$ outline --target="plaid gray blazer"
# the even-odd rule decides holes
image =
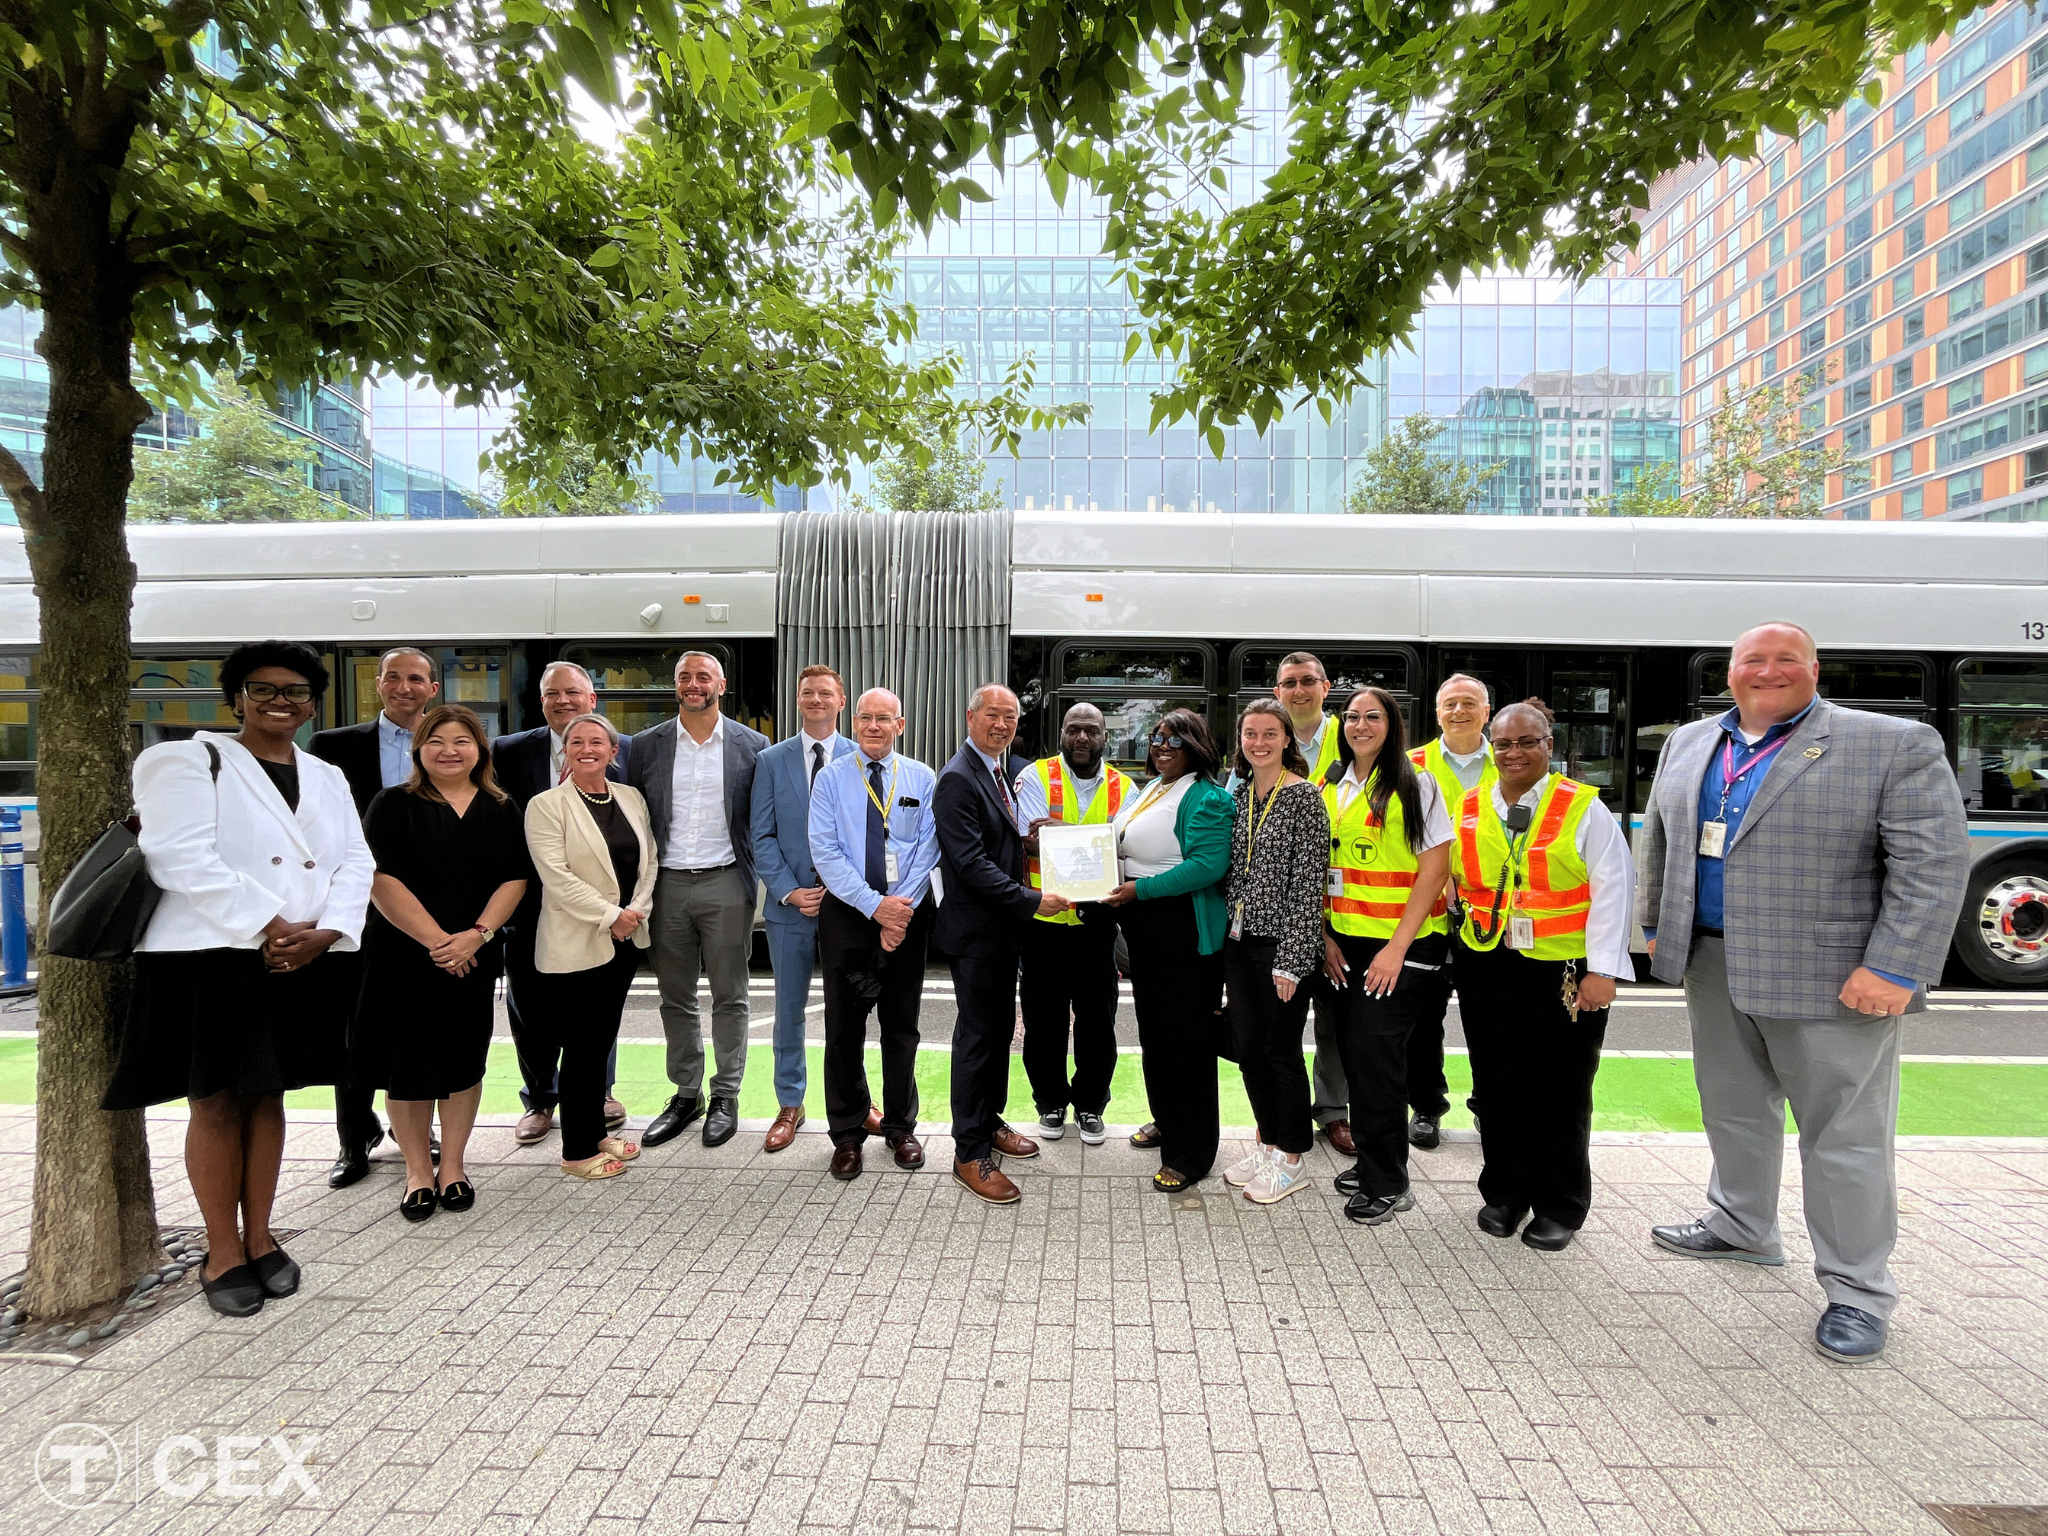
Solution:
[[[1729,845],[1724,876],[1724,932],[1731,999],[1744,1012],[1770,1017],[1822,1019],[1857,1016],[1837,999],[1851,971],[1862,965],[1922,981],[1910,1008],[1923,1009],[1925,985],[1939,977],[1962,905],[1968,868],[1967,828],[1960,791],[1937,732],[1924,724],[1837,706],[1821,698],[1779,752]],[[1702,720],[1674,731],[1663,748],[1642,829],[1635,841],[1639,921],[1659,936],[1651,973],[1666,982],[1682,982],[1694,922],[1699,790],[1723,738],[1716,720]]]

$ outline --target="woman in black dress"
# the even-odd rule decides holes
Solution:
[[[373,864],[342,772],[295,747],[294,736],[314,717],[329,677],[317,654],[300,644],[272,641],[238,646],[220,667],[221,690],[243,728],[236,734],[160,743],[139,754],[133,770],[141,849],[162,898],[138,947],[119,1061],[101,1107],[114,1112],[188,1099],[185,1166],[209,1236],[202,1286],[215,1312],[245,1317],[298,1288],[299,1270],[272,1237],[270,1222],[284,1139],[283,1092],[342,1080],[348,1003],[354,997],[354,955],[369,897]]]
[[[377,862],[365,977],[353,1044],[355,1082],[385,1090],[393,1131],[407,1162],[407,1189],[399,1210],[410,1221],[424,1220],[440,1206],[459,1212],[475,1203],[463,1156],[479,1103],[493,1024],[494,985],[502,962],[496,931],[514,911],[530,878],[520,814],[495,782],[483,726],[474,712],[458,704],[431,709],[415,727],[412,779],[376,795],[365,816],[365,832]],[[438,1181],[429,1141],[438,1102],[442,1145]]]

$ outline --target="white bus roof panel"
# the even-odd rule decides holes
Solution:
[[[1012,577],[1012,633],[1080,636],[1296,638],[1414,638],[1421,620],[1421,577],[1347,574],[1216,575],[1186,572],[1128,571],[1089,574],[1021,570]]]
[[[263,580],[207,583],[202,601],[183,583],[157,581],[138,583],[131,623],[133,640],[139,644],[229,643],[270,638],[374,644],[383,640],[518,639],[550,633],[555,583],[545,575],[364,580]]]

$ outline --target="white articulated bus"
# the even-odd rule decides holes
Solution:
[[[1974,877],[1957,935],[1957,959],[1986,982],[2048,986],[2048,529],[2032,525],[1772,523],[1491,518],[1178,515],[1044,512],[1011,514],[1006,570],[924,571],[916,580],[1008,591],[1007,611],[987,614],[1026,712],[1023,750],[1045,747],[1065,706],[1088,699],[1109,714],[1116,760],[1138,764],[1151,723],[1169,707],[1193,706],[1226,731],[1242,701],[1269,691],[1279,657],[1296,648],[1318,653],[1336,689],[1375,680],[1400,697],[1426,740],[1435,685],[1454,670],[1480,676],[1499,700],[1538,695],[1556,712],[1559,766],[1594,785],[1624,817],[1639,819],[1664,738],[1680,723],[1725,709],[1725,648],[1740,630],[1771,617],[1804,623],[1822,641],[1822,692],[1839,702],[1924,720],[1944,735],[1969,808]],[[682,648],[709,648],[726,660],[730,712],[774,734],[787,725],[777,680],[813,658],[838,664],[854,683],[890,682],[831,652],[831,624],[865,622],[869,636],[919,621],[896,580],[796,565],[793,517],[729,516],[131,529],[138,570],[131,679],[136,746],[229,723],[215,686],[217,661],[234,642],[271,637],[305,640],[329,654],[336,677],[325,724],[371,717],[376,656],[395,643],[416,643],[440,661],[446,698],[476,706],[493,732],[537,723],[539,669],[557,657],[584,664],[621,729],[646,729],[674,708],[668,674]],[[19,533],[5,532],[0,554],[0,792],[33,796],[37,607]],[[816,613],[833,582],[875,595],[873,614]],[[957,733],[957,717],[912,733],[928,756]],[[951,644],[947,629],[924,627],[916,638],[926,648]]]

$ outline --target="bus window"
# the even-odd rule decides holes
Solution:
[[[1831,655],[1824,650],[1821,657],[1819,695],[1840,704],[1913,718],[1925,717],[1931,693],[1930,666],[1923,657],[1847,654]],[[1728,652],[1710,652],[1695,657],[1696,717],[1721,714],[1734,703],[1726,688]]]
[[[1091,646],[1067,648],[1060,654],[1059,681],[1064,684],[1097,684],[1151,687],[1206,687],[1209,657],[1205,649],[1099,647]]]
[[[1055,647],[1047,669],[1052,681],[1041,713],[1028,698],[1022,700],[1028,718],[1041,722],[1035,734],[1039,751],[1048,754],[1057,749],[1061,719],[1075,703],[1091,703],[1103,711],[1107,727],[1106,758],[1121,769],[1140,776],[1146,776],[1149,735],[1159,719],[1174,708],[1190,708],[1213,725],[1209,694],[1216,668],[1214,649],[1204,643],[1118,645],[1065,641]]]
[[[1075,703],[1092,703],[1103,711],[1107,728],[1106,758],[1115,766],[1139,778],[1149,777],[1148,754],[1150,734],[1161,719],[1175,709],[1189,709],[1213,725],[1213,716],[1206,700],[1196,697],[1164,697],[1124,698],[1078,692],[1059,696],[1054,700],[1053,720],[1045,751],[1056,750],[1058,723]]]
[[[1367,683],[1375,684],[1404,699],[1408,697],[1416,674],[1413,655],[1405,648],[1365,650],[1265,645],[1240,647],[1235,656],[1237,692],[1253,695],[1269,694],[1277,680],[1281,659],[1301,648],[1317,656],[1330,683],[1332,696],[1344,695]]]
[[[2048,662],[2029,659],[1966,658],[1957,667],[1959,709],[1956,766],[1967,810],[1972,813],[2012,812],[2038,814],[2048,810]]]
[[[678,711],[673,676],[684,650],[701,651],[717,657],[728,679],[727,694],[721,702],[723,711],[766,732],[769,727],[742,714],[737,695],[737,666],[729,647],[714,641],[703,645],[637,646],[615,643],[588,643],[566,646],[558,658],[582,667],[591,677],[598,696],[598,710],[624,735],[632,735],[672,719]]]

